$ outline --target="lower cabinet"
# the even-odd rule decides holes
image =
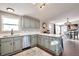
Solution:
[[[44,38],[45,37],[41,36],[41,40],[40,45],[44,47],[45,46],[44,42]]]
[[[55,41],[55,38],[52,38],[51,36],[50,41],[50,48],[48,48],[52,51],[56,51],[56,45],[52,42]],[[53,43],[53,44],[52,45],[52,43]]]
[[[57,55],[59,55],[62,51],[61,40],[60,36],[59,38],[52,38],[54,37],[50,38],[50,48],[49,49],[55,53]],[[51,42],[52,42],[52,43],[51,44]]]
[[[30,36],[25,36],[25,37],[24,36],[18,36],[18,37],[8,37],[8,38],[2,38],[2,39],[0,39],[0,55],[7,55],[14,52],[16,52],[23,49],[23,48],[26,48],[27,46],[31,46],[31,47],[37,46],[37,44],[43,47],[43,48],[45,48],[51,51],[51,52],[55,52],[56,55],[59,55],[61,53],[63,48],[62,48],[62,45],[63,44],[61,40],[62,40],[61,37],[56,38],[57,37],[43,36],[43,35],[30,35]],[[24,44],[24,47],[23,47]],[[24,41],[24,42],[23,42]],[[61,43],[62,43],[62,44]]]
[[[13,39],[11,38],[7,38],[5,39],[1,39],[1,55],[3,55],[13,52]]]
[[[38,36],[38,45],[39,45],[45,48],[49,49],[50,41],[50,37],[44,36]]]
[[[48,36],[40,36],[42,35],[38,36],[38,45],[42,46],[42,47],[47,49],[56,54],[57,55],[58,55],[62,52],[61,39],[61,38],[52,37]]]
[[[22,49],[22,37],[15,37],[14,36],[13,41],[14,49],[13,47],[14,51],[18,51]]]
[[[44,40],[44,44],[45,48],[49,49],[50,47],[50,37],[48,37],[46,36]]]
[[[30,40],[31,38],[31,47],[37,46],[37,39],[38,39],[37,35],[31,35],[30,38],[31,36]]]
[[[41,35],[38,35],[37,44],[40,45],[41,45]]]
[[[10,37],[12,38],[8,37],[10,38],[4,38],[0,39],[0,43],[1,41],[0,46],[0,51],[1,49],[0,54],[3,55],[7,55],[12,53],[16,51],[18,51],[22,49],[22,37]]]

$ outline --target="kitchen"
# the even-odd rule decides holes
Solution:
[[[71,3],[72,4],[66,3],[68,4],[56,3],[57,4],[49,3],[38,3],[34,4],[30,3],[3,3],[1,4],[0,2],[0,55],[3,56],[8,56],[6,55],[11,56],[27,56],[27,54],[20,54],[22,55],[18,54],[24,52],[22,51],[27,51],[33,48],[38,48],[49,54],[51,55],[49,56],[61,56],[63,55],[64,47],[65,49],[63,42],[64,39],[68,39],[77,40],[78,40],[78,33],[77,35],[77,39],[76,39],[75,34],[73,35],[72,32],[69,36],[69,32],[68,34],[65,34],[69,31],[68,30],[72,31],[71,30],[73,26],[73,30],[75,30],[74,27],[75,29],[74,23],[76,23],[78,25],[78,16],[79,4]],[[38,54],[42,56],[40,52],[39,54],[40,51],[36,52],[36,51],[35,49],[32,53],[37,52],[34,54],[32,54],[33,56]],[[71,28],[68,28],[69,24]],[[78,26],[77,26],[76,30],[78,30]],[[28,55],[30,56],[30,54],[29,52],[26,53],[29,53]],[[74,38],[72,37],[71,36],[71,35],[74,36]]]

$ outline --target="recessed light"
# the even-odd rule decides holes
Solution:
[[[10,12],[14,12],[14,9],[10,8],[6,8],[8,12],[9,11]]]

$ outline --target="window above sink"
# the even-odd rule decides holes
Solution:
[[[15,18],[11,18],[3,16],[2,17],[2,31],[11,31],[12,28],[14,31],[18,31],[19,29],[19,19]]]

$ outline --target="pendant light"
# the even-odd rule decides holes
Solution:
[[[63,23],[66,25],[70,25],[71,23],[70,21],[69,23],[69,18],[67,18],[67,22]]]

